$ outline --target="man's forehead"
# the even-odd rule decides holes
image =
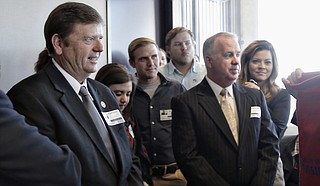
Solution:
[[[226,51],[233,51],[240,52],[240,46],[237,41],[237,40],[233,38],[224,37],[222,38],[217,38],[217,39],[213,46],[214,47],[220,48]]]
[[[134,51],[135,55],[139,55],[139,57],[143,57],[142,56],[146,57],[158,54],[158,50],[156,46],[153,44],[149,44],[142,46],[138,48]]]
[[[77,23],[78,24],[74,24],[73,28],[73,32],[78,33],[84,33],[89,32],[102,33],[103,31],[103,26],[102,24],[92,23],[87,24]]]
[[[178,33],[172,40],[173,42],[186,41],[191,40],[191,37],[189,33],[185,32],[180,32],[182,33]]]

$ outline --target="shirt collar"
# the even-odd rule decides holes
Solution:
[[[67,72],[53,59],[52,58],[53,63],[62,74],[71,86],[76,93],[77,94],[79,93],[81,86],[83,86],[87,87],[87,82],[86,78],[85,81],[81,84],[73,77]]]
[[[217,98],[219,98],[221,90],[224,88],[220,86],[207,77],[207,74],[205,77],[214,93]],[[225,87],[228,93],[230,94],[227,94],[233,98],[234,97],[232,85],[234,84],[229,85],[231,86]]]
[[[168,67],[168,70],[169,74],[173,74],[175,71],[180,74],[182,74],[173,64],[172,60],[171,58],[169,63],[167,63]],[[192,64],[191,70],[193,73],[197,73],[196,67],[196,63],[199,62],[196,58],[194,58]]]

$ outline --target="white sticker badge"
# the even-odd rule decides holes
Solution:
[[[164,110],[160,110],[160,121],[165,121],[172,120],[172,110],[170,109],[166,109]]]
[[[260,118],[261,116],[261,108],[258,106],[253,106],[252,105],[251,110],[250,118]]]
[[[117,125],[121,123],[124,123],[125,121],[123,117],[122,116],[122,115],[118,109],[115,109],[117,110],[113,110],[108,112],[102,112],[104,118],[109,126],[112,126]]]

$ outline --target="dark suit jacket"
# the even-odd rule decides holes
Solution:
[[[5,94],[0,90],[0,185],[11,186],[74,186],[81,185],[81,170],[80,163],[76,157],[66,145],[61,146],[59,147],[47,138],[39,133],[36,127],[33,127],[25,123],[25,118],[13,110],[13,105]]]
[[[289,136],[284,136],[280,144],[280,149],[281,159],[283,163],[284,174],[286,185],[287,186],[298,186],[299,184],[299,171],[293,168],[293,160],[292,153],[295,147],[295,145],[298,135],[291,135]]]
[[[247,88],[241,85],[235,84],[233,86],[234,94],[237,105],[237,110],[239,117],[239,147],[236,143],[216,97],[206,79],[204,79],[200,84],[186,92],[172,99],[173,129],[173,148],[178,165],[181,169],[187,180],[189,185],[197,186],[228,185],[251,186],[273,185],[276,172],[279,153],[278,138],[273,124],[271,120],[263,93],[255,89]],[[252,106],[259,106],[261,109],[261,118],[250,117]]]
[[[132,156],[130,152],[129,144],[123,123],[111,127],[106,125],[111,137],[118,163],[116,167],[112,162],[99,134],[92,120],[77,94],[63,76],[54,65],[53,63],[49,63],[42,71],[23,80],[14,86],[8,93],[8,95],[12,101],[16,110],[26,116],[28,123],[37,126],[42,134],[46,135],[54,142],[58,144],[67,144],[80,160],[82,168],[82,186],[89,186],[101,185],[108,186],[124,186],[128,183],[131,185],[142,185],[141,173],[136,165],[132,165]],[[109,111],[119,109],[118,104],[110,89],[98,82],[88,78],[87,83],[88,89],[94,100],[96,106],[100,113]],[[106,108],[102,107],[102,102],[106,103]]]

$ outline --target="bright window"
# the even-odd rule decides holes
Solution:
[[[194,33],[194,37],[196,41],[196,53],[201,61],[203,61],[202,52],[202,46],[205,40],[216,33],[222,31],[226,31],[233,32],[238,34],[239,26],[238,14],[239,0],[173,0],[173,27],[183,26],[189,29]]]
[[[318,19],[320,16],[317,1],[311,0],[297,1],[299,0],[259,0],[258,7],[259,5],[259,20],[258,31],[259,39],[265,39],[271,42],[276,50],[280,69],[278,80],[278,84],[284,87],[281,81],[281,77],[286,77],[297,68],[301,68],[305,71],[320,71],[320,59],[318,54],[320,54],[320,36],[319,38],[320,28],[318,24]],[[291,104],[291,114],[295,109],[295,100],[293,97]]]
[[[320,71],[320,59],[318,56],[320,49],[320,36],[319,38],[320,28],[318,24],[318,19],[320,16],[317,1],[311,0],[297,1],[299,0],[259,0],[259,23],[258,28],[259,32],[258,34],[260,39],[265,39],[271,42],[276,50],[280,68],[280,77],[286,77],[298,67],[306,71]]]

